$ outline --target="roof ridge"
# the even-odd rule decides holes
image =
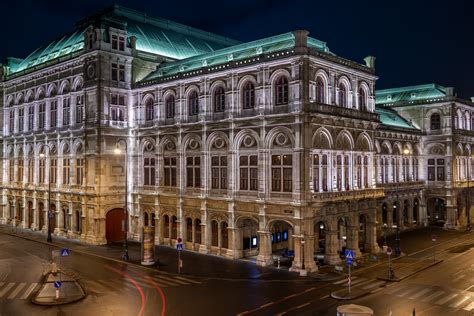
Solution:
[[[376,90],[376,94],[394,93],[412,91],[427,89],[431,88],[432,89],[437,89],[443,91],[441,92],[445,92],[446,88],[446,87],[440,85],[435,83],[427,83],[429,84],[424,84],[409,86],[400,87],[384,89]]]

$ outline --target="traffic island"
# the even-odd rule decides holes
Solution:
[[[74,278],[59,271],[56,273],[49,272],[44,278],[43,284],[39,290],[35,294],[31,300],[33,304],[42,305],[46,305],[50,306],[55,305],[60,305],[72,303],[84,299],[86,295],[84,290],[78,282]]]
[[[434,260],[428,259],[430,260],[424,260],[415,264],[409,265],[405,267],[401,267],[394,270],[394,275],[391,277],[389,277],[388,273],[385,275],[378,276],[377,279],[390,282],[399,282],[418,273],[427,269],[442,262],[444,260]]]

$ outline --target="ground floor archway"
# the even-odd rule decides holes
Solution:
[[[124,240],[124,234],[123,230],[124,224],[124,211],[122,208],[118,208],[109,211],[106,215],[106,237],[107,243],[119,242]]]
[[[432,197],[434,198],[429,198],[427,201],[427,206],[428,220],[431,226],[432,225],[441,225],[441,227],[445,223],[447,218],[446,209],[446,204],[444,199],[437,197]]]

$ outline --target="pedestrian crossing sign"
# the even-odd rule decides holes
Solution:
[[[60,253],[62,257],[69,256],[69,249],[67,248],[62,248],[60,252]]]
[[[352,250],[345,250],[345,255],[346,259],[353,259],[355,258],[354,253],[354,251]]]

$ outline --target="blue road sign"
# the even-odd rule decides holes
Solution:
[[[352,250],[345,250],[345,255],[346,259],[353,259],[355,258],[354,251]]]
[[[61,281],[55,281],[54,283],[54,287],[57,289],[59,289],[61,287],[62,283]]]
[[[177,250],[179,251],[183,250],[183,244],[181,243],[177,243],[176,246]]]
[[[69,256],[69,249],[67,248],[62,248],[60,252],[60,253],[62,257]]]
[[[353,262],[352,259],[348,258],[346,260],[346,264],[348,265],[352,265]]]

